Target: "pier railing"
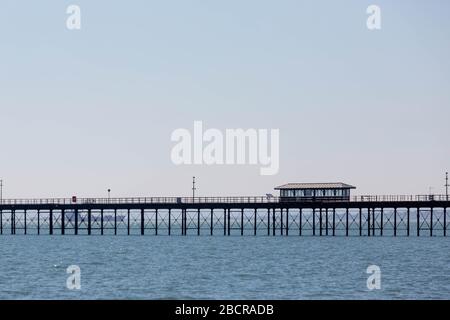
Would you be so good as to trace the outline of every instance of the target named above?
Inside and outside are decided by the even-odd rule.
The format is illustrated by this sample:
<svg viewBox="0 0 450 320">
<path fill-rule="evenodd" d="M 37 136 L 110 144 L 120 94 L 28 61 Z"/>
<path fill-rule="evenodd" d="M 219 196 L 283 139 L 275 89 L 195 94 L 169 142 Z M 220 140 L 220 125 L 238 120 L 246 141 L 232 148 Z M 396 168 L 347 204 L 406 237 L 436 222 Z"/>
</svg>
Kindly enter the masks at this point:
<svg viewBox="0 0 450 320">
<path fill-rule="evenodd" d="M 310 197 L 306 198 L 265 196 L 239 196 L 217 197 L 137 197 L 111 198 L 66 198 L 20 199 L 4 199 L 0 200 L 0 205 L 38 205 L 53 204 L 57 205 L 92 204 L 173 204 L 216 203 L 274 203 L 297 202 L 400 202 L 445 201 L 450 201 L 449 195 L 359 195 L 346 199 L 337 199 L 332 197 L 326 198 Z"/>
</svg>

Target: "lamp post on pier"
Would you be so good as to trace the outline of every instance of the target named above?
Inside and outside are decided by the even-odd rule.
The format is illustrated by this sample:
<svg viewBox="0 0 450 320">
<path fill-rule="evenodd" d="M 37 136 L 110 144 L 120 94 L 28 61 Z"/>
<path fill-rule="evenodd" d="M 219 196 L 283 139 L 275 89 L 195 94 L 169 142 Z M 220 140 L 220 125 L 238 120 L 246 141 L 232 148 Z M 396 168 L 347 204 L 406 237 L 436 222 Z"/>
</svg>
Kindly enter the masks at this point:
<svg viewBox="0 0 450 320">
<path fill-rule="evenodd" d="M 434 188 L 430 186 L 429 189 L 429 191 L 428 200 L 431 201 L 434 199 L 433 190 Z"/>
<path fill-rule="evenodd" d="M 449 200 L 448 189 L 449 186 L 448 181 L 448 172 L 446 172 L 446 182 L 445 186 L 446 190 L 446 198 L 447 202 Z"/>
<path fill-rule="evenodd" d="M 192 185 L 192 191 L 193 203 L 195 200 L 195 193 L 196 189 L 195 184 L 196 184 L 195 177 L 194 175 Z"/>
</svg>

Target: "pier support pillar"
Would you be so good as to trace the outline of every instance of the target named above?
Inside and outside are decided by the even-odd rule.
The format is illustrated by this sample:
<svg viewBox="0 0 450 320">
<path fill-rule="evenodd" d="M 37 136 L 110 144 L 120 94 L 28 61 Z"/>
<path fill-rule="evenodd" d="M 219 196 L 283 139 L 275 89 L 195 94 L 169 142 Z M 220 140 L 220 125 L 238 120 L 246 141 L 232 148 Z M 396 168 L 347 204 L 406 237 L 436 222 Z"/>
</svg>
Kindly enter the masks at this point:
<svg viewBox="0 0 450 320">
<path fill-rule="evenodd" d="M 24 233 L 26 236 L 27 232 L 27 210 L 24 210 Z"/>
<path fill-rule="evenodd" d="M 417 237 L 421 236 L 420 235 L 420 209 L 418 206 L 417 211 L 417 220 L 416 224 L 417 232 Z"/>
<path fill-rule="evenodd" d="M 200 236 L 200 222 L 201 224 L 200 217 L 200 209 L 198 209 L 197 212 L 197 235 Z"/>
<path fill-rule="evenodd" d="M 276 234 L 276 219 L 275 208 L 273 208 L 272 211 L 272 222 L 273 236 L 277 235 Z"/>
<path fill-rule="evenodd" d="M 336 212 L 336 208 L 333 208 L 332 217 L 332 236 L 335 236 L 336 227 L 335 220 Z"/>
<path fill-rule="evenodd" d="M 346 211 L 346 236 L 350 235 L 349 234 L 349 209 L 347 206 Z"/>
<path fill-rule="evenodd" d="M 40 235 L 40 210 L 38 210 L 37 213 L 37 234 Z"/>
<path fill-rule="evenodd" d="M 303 210 L 301 207 L 299 210 L 299 236 L 302 236 L 302 230 L 303 218 L 302 220 L 303 216 Z"/>
<path fill-rule="evenodd" d="M 91 235 L 91 209 L 88 209 L 88 235 Z"/>
<path fill-rule="evenodd" d="M 185 209 L 182 209 L 181 212 L 181 235 L 184 236 L 184 221 Z"/>
<path fill-rule="evenodd" d="M 50 209 L 49 216 L 49 234 L 52 235 L 53 235 L 53 209 Z"/>
<path fill-rule="evenodd" d="M 168 234 L 170 237 L 171 233 L 171 210 L 169 207 L 168 212 Z"/>
<path fill-rule="evenodd" d="M 117 209 L 114 209 L 114 235 L 117 235 Z"/>
<path fill-rule="evenodd" d="M 258 235 L 257 234 L 257 210 L 255 207 L 254 212 L 254 236 Z"/>
<path fill-rule="evenodd" d="M 372 235 L 375 236 L 376 222 L 375 208 L 372 208 Z"/>
<path fill-rule="evenodd" d="M 286 236 L 290 235 L 289 234 L 289 208 L 287 208 L 286 211 Z"/>
<path fill-rule="evenodd" d="M 435 208 L 431 207 L 430 210 L 431 210 L 430 213 L 430 237 L 434 236 L 433 235 L 433 212 L 434 210 L 433 209 Z"/>
<path fill-rule="evenodd" d="M 407 211 L 407 235 L 409 238 L 410 234 L 410 209 L 408 206 Z"/>
<path fill-rule="evenodd" d="M 214 213 L 213 211 L 215 210 L 211 209 L 210 210 L 210 235 L 213 236 L 213 231 L 214 221 L 214 217 L 213 213 Z"/>
<path fill-rule="evenodd" d="M 227 216 L 228 224 L 228 236 L 230 236 L 231 232 L 231 209 L 228 209 L 228 218 Z"/>
<path fill-rule="evenodd" d="M 61 234 L 64 235 L 65 235 L 65 209 L 62 209 L 61 214 Z"/>
<path fill-rule="evenodd" d="M 313 236 L 315 236 L 316 226 L 315 208 L 313 208 L 313 213 L 312 215 L 313 221 L 312 225 L 313 229 Z"/>
<path fill-rule="evenodd" d="M 244 209 L 241 209 L 241 236 L 245 235 L 244 234 Z"/>
<path fill-rule="evenodd" d="M 78 209 L 75 209 L 75 232 L 74 230 L 75 235 L 78 235 Z"/>
<path fill-rule="evenodd" d="M 282 208 L 280 208 L 280 233 L 283 237 L 284 233 L 284 217 L 283 212 L 284 214 L 284 209 Z"/>
<path fill-rule="evenodd" d="M 227 234 L 227 209 L 224 209 L 224 215 L 223 220 L 224 220 L 223 224 L 224 228 L 224 236 L 228 235 Z"/>
<path fill-rule="evenodd" d="M 144 235 L 145 231 L 145 226 L 144 222 L 145 224 L 144 213 L 144 209 L 141 209 L 140 222 L 141 235 Z"/>
<path fill-rule="evenodd" d="M 381 208 L 380 219 L 381 223 L 380 221 L 380 235 L 383 236 L 384 220 L 384 208 Z"/>
<path fill-rule="evenodd" d="M 394 208 L 394 237 L 398 236 L 397 235 L 397 208 Z"/>
<path fill-rule="evenodd" d="M 187 215 L 187 209 L 185 209 L 184 212 L 184 234 L 186 237 L 188 228 Z"/>
<path fill-rule="evenodd" d="M 100 226 L 101 230 L 101 235 L 105 234 L 104 233 L 104 209 L 101 209 L 100 225 L 101 227 Z"/>
<path fill-rule="evenodd" d="M 10 224 L 11 234 L 12 236 L 14 233 L 14 224 L 15 226 L 14 217 L 14 210 L 11 210 Z"/>
<path fill-rule="evenodd" d="M 443 235 L 446 236 L 447 230 L 447 209 L 448 208 L 444 207 L 444 223 L 443 221 L 444 226 Z"/>
<path fill-rule="evenodd" d="M 158 209 L 156 209 L 155 212 L 155 235 L 158 235 Z"/>
<path fill-rule="evenodd" d="M 362 208 L 359 208 L 359 236 L 362 236 Z"/>
<path fill-rule="evenodd" d="M 127 212 L 127 235 L 130 235 L 130 209 L 128 209 Z M 169 219 L 169 233 L 170 231 L 170 217 Z M 169 218 L 170 216 L 170 208 L 169 210 Z M 170 236 L 170 233 L 169 234 Z"/>
<path fill-rule="evenodd" d="M 320 208 L 319 213 L 319 233 L 321 237 L 322 235 L 323 226 L 322 223 L 323 225 L 322 218 L 322 208 Z"/>
</svg>

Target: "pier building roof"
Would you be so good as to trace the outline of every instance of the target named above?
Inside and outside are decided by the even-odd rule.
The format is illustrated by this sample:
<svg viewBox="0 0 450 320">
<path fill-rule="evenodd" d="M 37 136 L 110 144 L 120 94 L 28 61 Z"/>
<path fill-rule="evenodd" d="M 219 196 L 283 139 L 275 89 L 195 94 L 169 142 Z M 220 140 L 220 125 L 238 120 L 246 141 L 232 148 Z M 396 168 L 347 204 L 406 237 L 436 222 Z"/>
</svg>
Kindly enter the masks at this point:
<svg viewBox="0 0 450 320">
<path fill-rule="evenodd" d="M 356 189 L 356 187 L 351 185 L 339 182 L 335 183 L 289 183 L 279 186 L 275 187 L 275 190 L 299 189 Z"/>
</svg>

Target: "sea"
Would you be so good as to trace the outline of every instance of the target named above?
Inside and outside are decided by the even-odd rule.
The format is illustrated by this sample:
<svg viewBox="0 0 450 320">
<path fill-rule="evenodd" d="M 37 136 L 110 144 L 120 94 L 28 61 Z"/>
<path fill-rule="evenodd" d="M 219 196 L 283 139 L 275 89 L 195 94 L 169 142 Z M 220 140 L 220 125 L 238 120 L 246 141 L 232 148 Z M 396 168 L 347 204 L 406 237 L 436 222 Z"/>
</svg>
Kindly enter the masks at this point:
<svg viewBox="0 0 450 320">
<path fill-rule="evenodd" d="M 253 236 L 185 236 L 67 235 L 1 235 L 0 240 L 0 299 L 273 299 L 450 299 L 450 238 L 440 237 L 369 237 Z M 74 267 L 78 269 L 75 283 L 70 272 Z"/>
</svg>

